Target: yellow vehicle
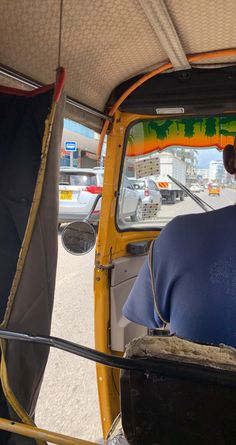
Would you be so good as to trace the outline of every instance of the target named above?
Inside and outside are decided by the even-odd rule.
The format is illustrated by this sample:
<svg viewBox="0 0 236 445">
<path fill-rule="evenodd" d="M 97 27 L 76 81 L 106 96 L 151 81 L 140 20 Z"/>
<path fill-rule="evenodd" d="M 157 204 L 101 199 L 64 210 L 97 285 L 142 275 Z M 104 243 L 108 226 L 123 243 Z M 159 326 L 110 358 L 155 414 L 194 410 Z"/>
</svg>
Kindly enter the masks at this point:
<svg viewBox="0 0 236 445">
<path fill-rule="evenodd" d="M 216 196 L 220 196 L 220 188 L 218 184 L 216 183 L 212 183 L 214 184 L 210 184 L 208 188 L 208 192 L 209 196 L 216 195 Z"/>
<path fill-rule="evenodd" d="M 97 382 L 104 440 L 111 444 L 123 439 L 116 437 L 114 422 L 120 412 L 127 443 L 134 445 L 174 445 L 181 443 L 235 444 L 235 411 L 236 362 L 227 350 L 222 362 L 218 362 L 216 349 L 205 346 L 196 346 L 176 341 L 174 347 L 169 336 L 163 348 L 160 337 L 141 340 L 135 351 L 129 346 L 124 359 L 125 345 L 137 337 L 147 334 L 147 329 L 122 318 L 121 310 L 149 250 L 151 242 L 175 215 L 192 212 L 209 211 L 212 207 L 190 191 L 177 177 L 169 177 L 189 197 L 171 206 L 165 205 L 158 213 L 150 211 L 150 219 L 124 217 L 124 207 L 129 206 L 130 188 L 125 185 L 126 177 L 147 178 L 158 175 L 158 155 L 165 149 L 186 162 L 186 176 L 188 166 L 196 167 L 196 152 L 200 155 L 205 149 L 222 151 L 225 146 L 233 143 L 236 133 L 236 111 L 235 107 L 236 65 L 235 29 L 232 22 L 236 12 L 236 1 L 131 0 L 92 0 L 46 0 L 42 2 L 3 0 L 0 6 L 1 54 L 0 89 L 1 111 L 0 138 L 2 150 L 0 183 L 2 227 L 0 231 L 2 292 L 1 319 L 1 396 L 4 406 L 0 429 L 10 433 L 3 436 L 1 443 L 20 445 L 46 444 L 87 445 L 91 442 L 40 429 L 34 425 L 35 408 L 50 347 L 55 347 L 97 362 Z M 107 145 L 99 229 L 96 242 L 94 274 L 95 328 L 95 350 L 50 336 L 57 254 L 57 198 L 58 158 L 63 115 L 100 132 L 97 156 L 99 164 L 104 139 L 107 134 Z M 76 255 L 91 250 L 96 237 L 93 228 L 84 222 L 68 226 L 63 235 L 65 247 Z M 179 411 L 190 414 L 186 417 L 176 416 Z M 153 351 L 149 344 L 155 343 L 158 349 Z M 161 414 L 163 422 L 160 426 L 157 420 Z M 219 422 L 226 426 L 218 429 Z"/>
</svg>

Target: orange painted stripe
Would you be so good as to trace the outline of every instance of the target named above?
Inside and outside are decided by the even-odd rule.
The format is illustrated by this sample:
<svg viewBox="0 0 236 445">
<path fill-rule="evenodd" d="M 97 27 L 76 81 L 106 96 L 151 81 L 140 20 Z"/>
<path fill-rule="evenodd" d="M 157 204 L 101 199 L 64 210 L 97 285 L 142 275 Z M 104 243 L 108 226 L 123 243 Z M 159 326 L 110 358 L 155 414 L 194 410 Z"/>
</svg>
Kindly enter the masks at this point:
<svg viewBox="0 0 236 445">
<path fill-rule="evenodd" d="M 158 187 L 161 188 L 168 188 L 169 184 L 168 182 L 158 182 Z"/>
</svg>

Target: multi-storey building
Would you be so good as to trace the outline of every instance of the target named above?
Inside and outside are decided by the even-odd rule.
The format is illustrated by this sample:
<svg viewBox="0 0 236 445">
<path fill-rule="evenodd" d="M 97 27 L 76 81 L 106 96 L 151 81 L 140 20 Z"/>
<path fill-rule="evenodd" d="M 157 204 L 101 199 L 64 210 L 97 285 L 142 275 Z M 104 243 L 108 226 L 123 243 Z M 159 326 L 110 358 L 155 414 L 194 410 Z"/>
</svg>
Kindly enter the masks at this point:
<svg viewBox="0 0 236 445">
<path fill-rule="evenodd" d="M 96 154 L 99 137 L 99 135 L 92 130 L 82 125 L 72 121 L 68 119 L 64 119 L 64 125 L 61 146 L 61 154 L 60 165 L 63 166 L 88 167 L 93 167 L 97 165 L 97 159 Z M 70 151 L 66 150 L 66 143 L 71 141 L 75 142 L 76 151 Z M 103 155 L 105 152 L 105 147 L 103 147 Z"/>
<path fill-rule="evenodd" d="M 209 166 L 209 181 L 216 181 L 220 184 L 223 180 L 225 175 L 225 172 L 222 160 L 211 160 Z"/>
</svg>

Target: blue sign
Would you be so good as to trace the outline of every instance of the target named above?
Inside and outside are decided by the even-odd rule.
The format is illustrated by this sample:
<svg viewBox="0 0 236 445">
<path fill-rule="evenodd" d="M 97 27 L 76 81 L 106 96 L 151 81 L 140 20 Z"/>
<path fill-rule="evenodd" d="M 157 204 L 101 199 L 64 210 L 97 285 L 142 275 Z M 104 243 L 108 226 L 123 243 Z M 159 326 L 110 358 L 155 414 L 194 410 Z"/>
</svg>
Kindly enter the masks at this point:
<svg viewBox="0 0 236 445">
<path fill-rule="evenodd" d="M 65 141 L 64 146 L 66 151 L 76 151 L 77 147 L 77 142 L 75 141 Z"/>
</svg>

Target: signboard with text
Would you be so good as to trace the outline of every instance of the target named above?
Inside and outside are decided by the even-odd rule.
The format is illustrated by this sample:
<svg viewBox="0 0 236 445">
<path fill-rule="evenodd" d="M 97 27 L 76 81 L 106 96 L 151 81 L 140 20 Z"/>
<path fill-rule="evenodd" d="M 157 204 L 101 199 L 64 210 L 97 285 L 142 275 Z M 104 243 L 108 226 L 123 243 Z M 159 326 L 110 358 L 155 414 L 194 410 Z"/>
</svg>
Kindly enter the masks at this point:
<svg viewBox="0 0 236 445">
<path fill-rule="evenodd" d="M 77 142 L 75 141 L 65 141 L 64 143 L 64 147 L 66 151 L 71 151 L 73 152 L 77 150 Z"/>
</svg>

